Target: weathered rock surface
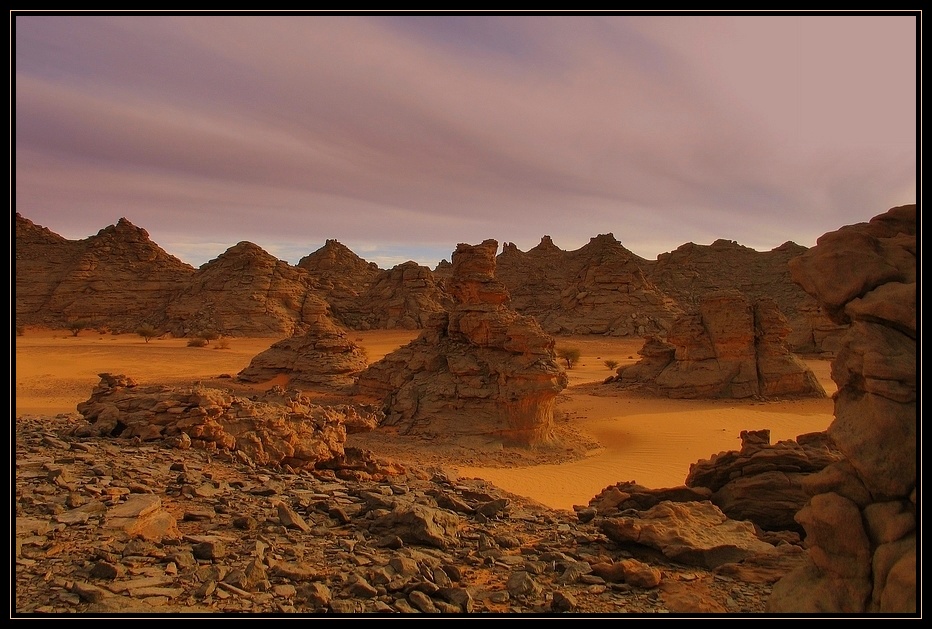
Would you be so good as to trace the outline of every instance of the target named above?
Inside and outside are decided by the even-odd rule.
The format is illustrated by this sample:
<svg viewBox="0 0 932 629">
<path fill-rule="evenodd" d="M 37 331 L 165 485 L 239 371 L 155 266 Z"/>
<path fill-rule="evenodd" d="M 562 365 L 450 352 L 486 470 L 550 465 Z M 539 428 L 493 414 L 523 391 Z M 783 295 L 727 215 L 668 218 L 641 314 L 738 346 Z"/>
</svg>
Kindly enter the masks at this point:
<svg viewBox="0 0 932 629">
<path fill-rule="evenodd" d="M 602 234 L 591 239 L 589 243 L 575 251 L 565 252 L 556 247 L 549 236 L 544 236 L 540 244 L 525 253 L 507 242 L 497 260 L 497 274 L 509 291 L 514 309 L 522 314 L 536 317 L 544 330 L 552 334 L 606 334 L 616 336 L 643 336 L 665 332 L 673 321 L 682 311 L 673 299 L 667 296 L 646 277 L 643 271 L 645 260 L 627 250 L 610 234 Z"/>
<path fill-rule="evenodd" d="M 299 389 L 322 390 L 343 390 L 355 384 L 356 377 L 368 364 L 366 352 L 352 341 L 343 327 L 336 324 L 329 315 L 329 308 L 323 300 L 309 295 L 304 306 L 306 331 L 302 334 L 279 341 L 253 358 L 248 366 L 236 375 L 240 381 L 255 383 L 267 382 L 281 375 L 287 376 L 287 386 Z"/>
<path fill-rule="evenodd" d="M 109 435 L 142 440 L 169 439 L 183 446 L 192 446 L 212 451 L 223 450 L 231 452 L 241 461 L 261 465 L 273 464 L 298 469 L 327 465 L 345 456 L 346 418 L 360 415 L 359 409 L 343 406 L 318 406 L 299 396 L 284 400 L 256 401 L 221 390 L 196 385 L 189 387 L 139 386 L 132 378 L 104 373 L 88 400 L 79 404 L 77 409 L 90 424 L 78 430 L 77 435 Z"/>
<path fill-rule="evenodd" d="M 166 321 L 164 327 L 177 337 L 193 336 L 203 332 L 213 332 L 227 336 L 280 337 L 302 332 L 314 318 L 319 301 L 313 295 L 314 283 L 308 273 L 274 257 L 255 244 L 244 241 L 228 249 L 224 253 L 200 267 L 184 288 L 174 295 L 165 310 Z"/>
<path fill-rule="evenodd" d="M 17 323 L 63 327 L 72 321 L 85 321 L 90 325 L 122 332 L 133 331 L 143 322 L 152 322 L 165 311 L 171 295 L 184 286 L 194 272 L 194 268 L 167 253 L 150 240 L 147 232 L 122 218 L 115 224 L 102 229 L 95 235 L 79 241 L 67 241 L 35 225 L 21 216 L 16 217 L 16 231 Z"/>
<path fill-rule="evenodd" d="M 739 291 L 721 291 L 703 295 L 696 312 L 682 316 L 675 321 L 668 334 L 665 342 L 655 338 L 648 339 L 640 353 L 644 360 L 618 369 L 617 376 L 607 380 L 606 384 L 637 389 L 653 394 L 676 398 L 750 398 L 826 396 L 825 391 L 809 368 L 786 348 L 784 340 L 789 332 L 786 321 L 772 299 L 764 298 L 753 304 Z"/>
<path fill-rule="evenodd" d="M 807 534 L 809 562 L 777 583 L 767 608 L 773 612 L 915 613 L 917 609 L 917 468 L 918 434 L 916 358 L 917 320 L 917 206 L 897 206 L 867 222 L 846 226 L 820 237 L 816 246 L 790 263 L 792 277 L 821 303 L 838 324 L 850 324 L 832 366 L 832 377 L 839 386 L 835 398 L 835 419 L 826 431 L 846 458 L 808 479 L 805 487 L 812 497 L 796 518 Z"/>
<path fill-rule="evenodd" d="M 704 295 L 725 290 L 738 290 L 753 303 L 765 297 L 773 299 L 786 318 L 790 329 L 785 342 L 793 353 L 810 354 L 834 354 L 838 347 L 838 341 L 845 326 L 831 321 L 815 299 L 804 290 L 791 278 L 788 266 L 789 261 L 805 252 L 807 248 L 792 242 L 787 242 L 769 251 L 761 252 L 729 240 L 720 239 L 707 246 L 687 243 L 670 252 L 660 254 L 655 262 L 649 261 L 642 265 L 646 276 L 663 292 L 676 300 L 686 310 L 692 310 Z"/>
<path fill-rule="evenodd" d="M 479 245 L 459 244 L 453 256 L 453 274 L 448 284 L 455 303 L 450 312 L 441 314 L 416 340 L 390 354 L 360 373 L 357 392 L 384 402 L 388 425 L 403 425 L 405 430 L 416 433 L 490 437 L 510 442 L 532 444 L 549 440 L 552 427 L 554 399 L 567 383 L 566 374 L 555 361 L 553 338 L 542 331 L 535 319 L 517 314 L 507 306 L 508 292 L 495 277 L 497 241 L 488 240 Z"/>
<path fill-rule="evenodd" d="M 342 320 L 348 327 L 359 330 L 374 329 L 422 329 L 427 327 L 432 316 L 443 312 L 453 305 L 452 299 L 428 267 L 422 266 L 412 261 L 408 261 L 376 275 L 366 290 L 354 301 L 348 301 L 343 306 Z"/>
<path fill-rule="evenodd" d="M 375 263 L 365 261 L 336 239 L 327 239 L 323 247 L 300 259 L 296 266 L 307 271 L 321 292 L 321 296 L 330 304 L 334 317 L 343 324 L 352 327 L 346 318 L 349 313 L 356 313 L 361 295 L 365 293 L 382 271 Z"/>
<path fill-rule="evenodd" d="M 723 452 L 691 465 L 685 483 L 688 487 L 709 489 L 711 493 L 709 500 L 731 519 L 751 521 L 762 529 L 770 531 L 803 531 L 794 518 L 810 498 L 803 486 L 807 477 L 840 460 L 842 456 L 825 433 L 814 433 L 798 436 L 796 440 L 785 440 L 771 445 L 769 430 L 741 432 L 742 445 L 740 450 Z"/>
<path fill-rule="evenodd" d="M 275 616 L 291 614 L 548 614 L 761 613 L 775 575 L 789 568 L 752 559 L 715 570 L 680 564 L 642 546 L 616 543 L 568 511 L 551 510 L 474 479 L 452 479 L 435 470 L 384 464 L 378 467 L 394 471 L 389 476 L 340 467 L 302 470 L 245 463 L 229 450 L 206 450 L 171 439 L 144 441 L 86 434 L 87 422 L 75 415 L 54 417 L 18 417 L 15 426 L 16 466 L 13 615 L 111 614 Z"/>
</svg>

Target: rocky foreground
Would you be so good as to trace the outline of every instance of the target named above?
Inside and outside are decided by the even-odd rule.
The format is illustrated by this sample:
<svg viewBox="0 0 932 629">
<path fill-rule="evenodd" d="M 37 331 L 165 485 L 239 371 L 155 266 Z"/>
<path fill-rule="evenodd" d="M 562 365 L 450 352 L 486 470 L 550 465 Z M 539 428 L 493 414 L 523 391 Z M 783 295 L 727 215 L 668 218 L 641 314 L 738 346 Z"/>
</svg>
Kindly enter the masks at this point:
<svg viewBox="0 0 932 629">
<path fill-rule="evenodd" d="M 76 414 L 53 417 L 21 416 L 15 423 L 15 615 L 226 614 L 592 614 L 764 614 L 773 583 L 798 564 L 804 553 L 799 545 L 778 540 L 720 543 L 652 531 L 667 541 L 649 546 L 624 540 L 625 517 L 605 518 L 612 496 L 634 496 L 636 486 L 621 484 L 607 492 L 576 512 L 552 510 L 474 479 L 455 479 L 427 466 L 389 464 L 379 468 L 392 473 L 347 468 L 300 471 L 249 465 L 222 451 L 209 452 L 174 442 L 73 435 L 86 421 Z M 703 509 L 676 517 L 717 519 L 721 513 L 709 503 L 692 502 Z M 646 514 L 637 534 L 650 535 Z"/>
</svg>

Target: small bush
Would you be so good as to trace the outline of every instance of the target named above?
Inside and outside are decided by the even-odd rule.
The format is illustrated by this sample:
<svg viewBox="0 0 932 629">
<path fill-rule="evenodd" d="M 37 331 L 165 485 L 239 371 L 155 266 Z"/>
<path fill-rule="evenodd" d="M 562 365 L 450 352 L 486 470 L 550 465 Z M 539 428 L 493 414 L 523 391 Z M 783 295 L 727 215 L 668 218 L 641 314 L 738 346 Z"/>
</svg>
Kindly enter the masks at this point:
<svg viewBox="0 0 932 629">
<path fill-rule="evenodd" d="M 195 337 L 188 340 L 187 346 L 192 347 L 204 347 L 208 344 L 207 340 L 201 337 Z"/>
<path fill-rule="evenodd" d="M 136 331 L 137 335 L 142 336 L 147 344 L 154 337 L 158 336 L 158 332 L 153 326 L 148 324 L 144 324 L 137 328 Z"/>
<path fill-rule="evenodd" d="M 608 369 L 613 370 L 617 368 L 619 364 L 620 363 L 616 360 L 606 360 L 605 359 L 604 364 Z"/>
<path fill-rule="evenodd" d="M 76 320 L 68 323 L 68 329 L 72 332 L 72 336 L 77 337 L 80 332 L 90 326 L 89 322 L 85 320 Z"/>
<path fill-rule="evenodd" d="M 207 331 L 199 334 L 199 337 L 205 340 L 205 344 L 209 344 L 209 342 L 213 340 L 217 340 L 220 336 L 220 334 L 214 331 Z"/>
<path fill-rule="evenodd" d="M 216 349 L 229 349 L 230 345 L 229 340 L 225 338 L 220 338 L 213 348 Z"/>
<path fill-rule="evenodd" d="M 556 353 L 557 357 L 565 361 L 567 369 L 571 369 L 580 359 L 581 355 L 581 349 L 574 347 L 563 347 L 557 348 Z"/>
</svg>

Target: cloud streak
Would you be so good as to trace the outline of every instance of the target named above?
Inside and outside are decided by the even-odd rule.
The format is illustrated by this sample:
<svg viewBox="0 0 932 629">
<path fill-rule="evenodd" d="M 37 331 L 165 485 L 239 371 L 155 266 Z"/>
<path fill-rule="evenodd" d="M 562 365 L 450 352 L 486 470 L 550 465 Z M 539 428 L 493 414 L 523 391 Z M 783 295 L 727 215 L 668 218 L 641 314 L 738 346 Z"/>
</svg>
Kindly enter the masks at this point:
<svg viewBox="0 0 932 629">
<path fill-rule="evenodd" d="M 333 237 L 384 266 L 405 256 L 431 266 L 461 243 L 496 238 L 528 249 L 547 233 L 564 249 L 575 249 L 597 234 L 611 232 L 630 249 L 649 259 L 689 241 L 706 243 L 723 236 L 757 248 L 770 248 L 790 239 L 810 247 L 826 231 L 879 214 L 894 204 L 916 201 L 916 17 L 904 16 L 183 16 L 32 15 L 15 17 L 16 211 L 69 238 L 85 237 L 124 216 L 148 231 L 158 245 L 196 265 L 243 239 L 295 261 Z"/>
</svg>

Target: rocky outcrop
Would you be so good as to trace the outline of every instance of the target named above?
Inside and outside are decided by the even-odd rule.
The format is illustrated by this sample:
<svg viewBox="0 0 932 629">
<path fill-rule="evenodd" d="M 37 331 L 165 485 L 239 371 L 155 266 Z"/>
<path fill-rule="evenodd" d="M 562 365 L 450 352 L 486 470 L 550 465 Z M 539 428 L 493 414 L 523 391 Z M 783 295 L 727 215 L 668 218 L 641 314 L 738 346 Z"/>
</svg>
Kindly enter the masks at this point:
<svg viewBox="0 0 932 629">
<path fill-rule="evenodd" d="M 567 511 L 548 509 L 477 479 L 453 478 L 420 466 L 396 470 L 390 477 L 347 468 L 297 470 L 245 465 L 230 450 L 203 450 L 166 439 L 150 441 L 78 434 L 88 422 L 72 416 L 15 418 L 15 535 L 11 535 L 11 565 L 15 564 L 13 617 L 85 614 L 236 616 L 280 618 L 284 615 L 371 614 L 379 616 L 431 613 L 467 619 L 471 614 L 515 615 L 591 614 L 598 616 L 708 613 L 761 614 L 776 566 L 748 560 L 711 569 L 678 564 L 657 555 L 635 560 L 632 544 L 617 544 Z"/>
<path fill-rule="evenodd" d="M 553 407 L 556 396 L 567 384 L 566 374 L 555 361 L 554 340 L 531 318 L 517 314 L 507 306 L 508 292 L 495 277 L 497 241 L 488 240 L 479 245 L 460 244 L 453 255 L 453 272 L 449 289 L 456 303 L 449 312 L 439 315 L 416 340 L 390 354 L 360 373 L 357 392 L 384 402 L 388 425 L 402 425 L 406 431 L 430 434 L 489 436 L 508 442 L 533 444 L 549 440 L 553 421 Z"/>
<path fill-rule="evenodd" d="M 720 239 L 707 246 L 687 243 L 670 252 L 660 254 L 655 261 L 642 263 L 645 274 L 660 290 L 677 301 L 686 310 L 694 309 L 704 295 L 724 290 L 738 290 L 753 303 L 765 297 L 773 299 L 786 318 L 790 329 L 785 342 L 793 353 L 834 355 L 843 326 L 831 321 L 815 299 L 804 291 L 791 278 L 788 266 L 789 261 L 805 252 L 807 248 L 792 242 L 787 242 L 769 251 L 758 251 L 729 240 Z"/>
<path fill-rule="evenodd" d="M 306 270 L 318 288 L 321 297 L 330 304 L 334 318 L 348 327 L 353 327 L 351 319 L 357 311 L 360 298 L 370 287 L 382 271 L 376 264 L 364 260 L 336 239 L 328 239 L 321 248 L 299 260 L 297 267 Z"/>
<path fill-rule="evenodd" d="M 915 204 L 895 207 L 868 222 L 846 226 L 820 237 L 816 246 L 789 263 L 793 278 L 820 302 L 836 323 L 849 326 L 832 366 L 832 376 L 839 388 L 835 398 L 835 419 L 826 431 L 846 458 L 808 479 L 804 487 L 811 498 L 795 519 L 806 530 L 809 562 L 776 584 L 767 608 L 772 612 L 881 613 L 915 613 L 917 609 L 917 453 L 918 449 L 917 374 L 917 208 Z"/>
<path fill-rule="evenodd" d="M 428 267 L 422 266 L 412 261 L 408 261 L 376 275 L 366 290 L 354 301 L 348 300 L 343 306 L 342 320 L 350 328 L 359 330 L 376 329 L 422 329 L 426 327 L 432 316 L 443 312 L 452 306 L 452 299 Z"/>
<path fill-rule="evenodd" d="M 843 458 L 825 433 L 813 433 L 799 436 L 794 440 L 786 440 L 770 445 L 770 430 L 742 431 L 740 436 L 742 443 L 741 450 L 723 452 L 691 465 L 684 484 L 688 487 L 711 491 L 709 500 L 731 519 L 751 521 L 765 531 L 803 531 L 794 518 L 810 498 L 803 488 L 806 478 Z"/>
<path fill-rule="evenodd" d="M 506 242 L 497 261 L 498 275 L 509 291 L 514 309 L 522 314 L 535 316 L 544 330 L 552 334 L 606 334 L 614 336 L 643 336 L 665 332 L 674 319 L 682 312 L 681 308 L 646 277 L 642 269 L 646 261 L 626 249 L 610 234 L 602 234 L 591 239 L 589 243 L 575 251 L 565 252 L 556 247 L 549 236 L 544 236 L 540 244 L 525 253 Z"/>
<path fill-rule="evenodd" d="M 205 332 L 213 332 L 226 336 L 281 337 L 303 332 L 315 318 L 319 300 L 313 297 L 314 284 L 308 273 L 274 257 L 255 244 L 244 241 L 228 249 L 224 253 L 200 267 L 184 288 L 175 295 L 165 309 L 166 327 L 174 336 L 192 336 Z"/>
<path fill-rule="evenodd" d="M 211 451 L 223 450 L 232 453 L 242 463 L 265 466 L 286 466 L 292 469 L 324 467 L 343 457 L 346 434 L 345 417 L 359 413 L 346 407 L 313 405 L 298 396 L 284 403 L 256 401 L 238 396 L 226 391 L 196 385 L 189 387 L 140 386 L 130 377 L 103 373 L 90 398 L 77 406 L 77 410 L 90 423 L 78 431 L 79 436 L 104 435 L 148 441 L 167 439 L 181 447 L 195 447 Z"/>
<path fill-rule="evenodd" d="M 784 341 L 790 329 L 773 300 L 764 297 L 752 305 L 743 294 L 737 291 L 722 291 L 702 296 L 696 312 L 682 316 L 675 321 L 665 341 L 650 337 L 640 352 L 642 360 L 632 365 L 619 368 L 616 376 L 608 379 L 606 383 L 674 398 L 752 398 L 826 396 L 824 390 L 808 367 L 786 348 Z"/>
<path fill-rule="evenodd" d="M 254 383 L 267 382 L 280 375 L 286 375 L 288 387 L 306 390 L 342 390 L 352 386 L 357 376 L 368 364 L 366 352 L 349 338 L 345 329 L 335 323 L 330 317 L 328 305 L 317 297 L 309 296 L 305 301 L 304 307 L 306 331 L 302 334 L 279 341 L 253 358 L 248 366 L 237 374 L 237 380 Z"/>
<path fill-rule="evenodd" d="M 22 324 L 61 326 L 78 320 L 119 332 L 134 331 L 141 323 L 150 323 L 164 311 L 172 295 L 182 288 L 194 273 L 194 268 L 168 254 L 149 239 L 148 232 L 122 217 L 117 223 L 101 230 L 95 235 L 81 241 L 65 241 L 22 220 L 17 220 L 17 235 L 24 238 L 22 251 L 17 243 L 17 293 L 22 287 L 24 300 L 17 299 L 17 321 Z"/>
</svg>

